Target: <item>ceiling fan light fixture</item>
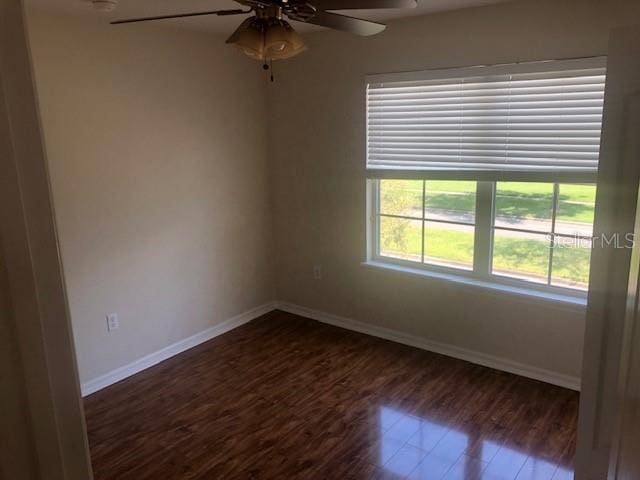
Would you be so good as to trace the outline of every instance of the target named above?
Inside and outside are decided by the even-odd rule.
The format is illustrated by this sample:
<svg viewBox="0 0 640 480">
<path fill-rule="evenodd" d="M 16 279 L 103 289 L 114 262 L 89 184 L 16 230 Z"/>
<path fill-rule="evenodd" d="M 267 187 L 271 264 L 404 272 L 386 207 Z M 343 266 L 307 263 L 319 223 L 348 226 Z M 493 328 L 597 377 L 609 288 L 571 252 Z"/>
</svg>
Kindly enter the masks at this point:
<svg viewBox="0 0 640 480">
<path fill-rule="evenodd" d="M 288 33 L 282 25 L 277 24 L 266 27 L 265 38 L 264 42 L 266 55 L 276 55 L 285 50 L 288 46 Z"/>
<path fill-rule="evenodd" d="M 94 9 L 101 12 L 110 12 L 114 10 L 117 6 L 117 0 L 91 0 L 91 3 Z"/>
<path fill-rule="evenodd" d="M 301 53 L 307 49 L 302 38 L 291 26 L 288 22 L 280 20 L 277 23 L 269 25 L 265 33 L 265 57 L 269 60 L 277 60 L 290 58 Z"/>
<path fill-rule="evenodd" d="M 237 47 L 246 55 L 253 59 L 265 62 L 290 58 L 303 52 L 306 48 L 302 38 L 291 26 L 288 22 L 278 18 L 268 18 L 260 16 L 245 20 L 227 41 Z"/>
<path fill-rule="evenodd" d="M 254 21 L 247 23 L 243 23 L 235 33 L 231 37 L 228 42 L 233 44 L 241 50 L 246 55 L 257 60 L 262 60 L 265 52 L 264 37 L 264 33 L 262 27 Z"/>
</svg>

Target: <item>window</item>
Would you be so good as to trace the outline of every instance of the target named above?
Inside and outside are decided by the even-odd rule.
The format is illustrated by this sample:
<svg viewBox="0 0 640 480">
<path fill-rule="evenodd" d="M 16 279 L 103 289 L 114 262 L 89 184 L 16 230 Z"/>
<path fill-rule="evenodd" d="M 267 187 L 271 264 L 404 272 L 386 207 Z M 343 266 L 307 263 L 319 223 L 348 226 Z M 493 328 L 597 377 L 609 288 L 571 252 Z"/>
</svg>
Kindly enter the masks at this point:
<svg viewBox="0 0 640 480">
<path fill-rule="evenodd" d="M 447 266 L 469 270 L 473 269 L 476 189 L 476 182 L 469 181 L 381 180 L 379 185 L 380 205 L 379 212 L 380 244 L 379 255 L 389 257 L 435 265 Z"/>
<path fill-rule="evenodd" d="M 586 290 L 588 281 L 595 201 L 595 185 L 528 182 L 495 182 L 400 180 L 383 179 L 375 182 L 375 194 L 379 199 L 379 207 L 376 211 L 377 259 L 388 259 L 416 263 L 421 265 L 452 268 L 474 272 L 474 257 L 490 259 L 490 276 L 515 279 L 548 286 Z M 476 204 L 479 186 L 490 193 L 489 203 L 494 206 L 487 222 L 476 223 Z M 480 247 L 476 248 L 476 235 L 489 237 L 489 242 L 480 241 Z M 479 260 L 478 271 L 483 267 Z"/>
<path fill-rule="evenodd" d="M 377 261 L 463 275 L 491 281 L 553 291 L 586 291 L 588 283 L 605 75 L 602 58 L 564 62 L 541 62 L 531 64 L 377 76 L 369 77 L 367 93 L 367 176 L 370 183 L 369 258 Z"/>
</svg>

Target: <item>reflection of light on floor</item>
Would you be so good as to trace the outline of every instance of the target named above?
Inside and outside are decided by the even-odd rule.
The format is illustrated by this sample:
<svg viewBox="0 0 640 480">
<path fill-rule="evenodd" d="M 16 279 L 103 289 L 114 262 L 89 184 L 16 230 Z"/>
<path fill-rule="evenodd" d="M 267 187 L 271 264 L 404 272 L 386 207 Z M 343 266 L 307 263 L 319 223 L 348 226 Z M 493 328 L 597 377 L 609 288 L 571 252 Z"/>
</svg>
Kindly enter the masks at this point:
<svg viewBox="0 0 640 480">
<path fill-rule="evenodd" d="M 466 435 L 462 433 L 432 421 L 403 413 L 398 410 L 387 407 L 381 407 L 379 411 L 380 439 L 379 462 L 388 472 L 403 477 L 410 475 L 420 464 L 427 468 L 432 476 L 440 472 L 444 475 L 451 466 L 467 447 L 468 440 Z M 428 455 L 429 460 L 425 461 Z"/>
<path fill-rule="evenodd" d="M 430 420 L 407 414 L 389 407 L 380 407 L 379 412 L 379 452 L 378 465 L 383 466 L 386 471 L 401 478 L 424 480 L 569 480 L 573 480 L 573 471 L 489 440 L 482 439 L 481 432 L 473 436 Z"/>
</svg>

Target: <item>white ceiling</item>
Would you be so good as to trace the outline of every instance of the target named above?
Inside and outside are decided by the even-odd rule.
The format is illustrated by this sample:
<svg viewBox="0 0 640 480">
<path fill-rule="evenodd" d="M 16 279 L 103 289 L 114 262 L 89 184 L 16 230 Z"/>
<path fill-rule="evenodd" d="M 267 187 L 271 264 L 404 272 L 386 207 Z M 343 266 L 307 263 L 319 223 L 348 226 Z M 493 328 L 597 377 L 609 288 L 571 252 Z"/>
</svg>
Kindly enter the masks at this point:
<svg viewBox="0 0 640 480">
<path fill-rule="evenodd" d="M 102 17 L 107 21 L 118 19 L 212 10 L 240 8 L 233 0 L 119 0 L 119 4 L 116 10 L 110 13 L 102 13 L 93 10 L 89 0 L 25 0 L 28 6 L 32 8 L 68 14 L 83 15 L 91 15 L 97 17 Z M 382 21 L 413 16 L 423 15 L 439 11 L 452 10 L 503 2 L 508 0 L 418 0 L 418 7 L 414 9 L 372 10 L 357 11 L 353 10 L 342 12 L 349 15 L 374 20 Z M 213 16 L 159 21 L 155 24 L 167 24 L 186 28 L 210 31 L 216 33 L 231 33 L 245 16 L 236 16 L 221 17 Z M 305 32 L 320 30 L 322 28 L 297 22 L 291 22 L 298 31 Z M 118 28 L 132 28 L 132 25 L 123 25 Z"/>
</svg>

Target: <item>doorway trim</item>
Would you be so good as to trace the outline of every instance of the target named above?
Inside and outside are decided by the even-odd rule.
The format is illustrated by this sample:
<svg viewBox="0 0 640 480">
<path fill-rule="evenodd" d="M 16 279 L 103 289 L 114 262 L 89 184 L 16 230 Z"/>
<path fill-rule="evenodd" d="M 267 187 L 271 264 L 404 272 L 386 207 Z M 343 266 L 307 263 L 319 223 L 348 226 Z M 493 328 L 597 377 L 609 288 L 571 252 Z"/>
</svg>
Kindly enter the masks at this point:
<svg viewBox="0 0 640 480">
<path fill-rule="evenodd" d="M 32 444 L 31 457 L 38 466 L 30 465 L 32 478 L 64 480 L 87 480 L 92 478 L 90 461 L 71 326 L 59 252 L 49 180 L 32 71 L 23 5 L 20 0 L 3 0 L 0 4 L 0 222 L 1 246 L 6 268 L 10 308 L 9 317 L 13 324 L 21 365 L 21 387 L 26 393 L 28 420 L 24 425 Z M 0 465 L 3 472 L 7 465 Z"/>
<path fill-rule="evenodd" d="M 615 434 L 614 430 L 619 402 L 619 383 L 625 319 L 629 294 L 628 288 L 632 249 L 625 244 L 608 243 L 601 240 L 615 235 L 624 240 L 628 234 L 633 235 L 636 216 L 636 205 L 640 180 L 640 147 L 635 139 L 640 128 L 637 116 L 631 115 L 629 102 L 640 90 L 640 26 L 634 25 L 612 30 L 609 42 L 607 76 L 594 231 L 594 246 L 592 257 L 585 336 L 576 464 L 576 480 L 603 480 L 608 477 L 609 457 Z"/>
</svg>

